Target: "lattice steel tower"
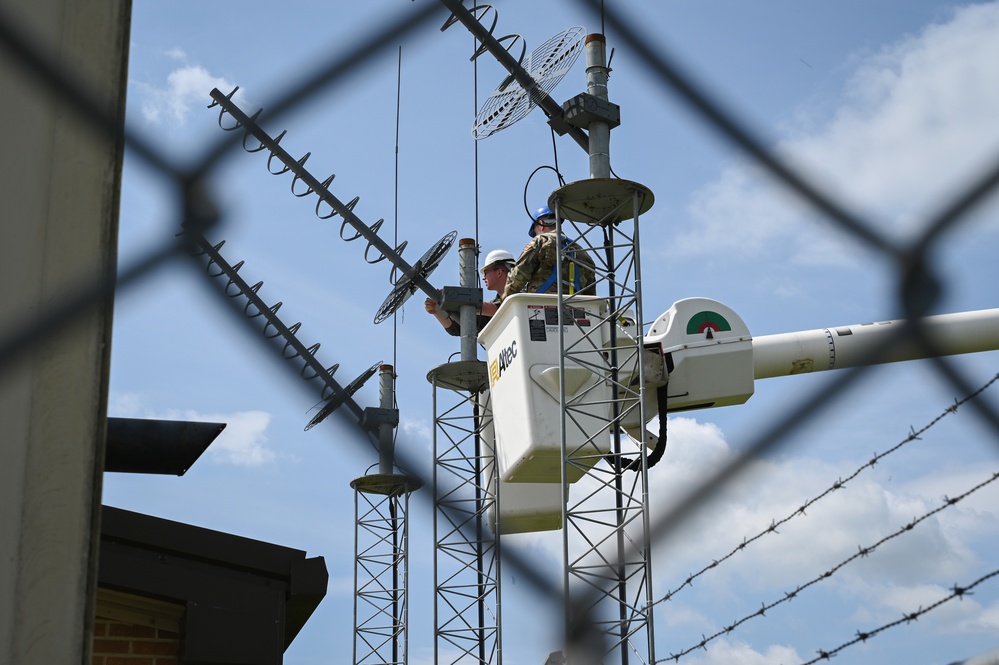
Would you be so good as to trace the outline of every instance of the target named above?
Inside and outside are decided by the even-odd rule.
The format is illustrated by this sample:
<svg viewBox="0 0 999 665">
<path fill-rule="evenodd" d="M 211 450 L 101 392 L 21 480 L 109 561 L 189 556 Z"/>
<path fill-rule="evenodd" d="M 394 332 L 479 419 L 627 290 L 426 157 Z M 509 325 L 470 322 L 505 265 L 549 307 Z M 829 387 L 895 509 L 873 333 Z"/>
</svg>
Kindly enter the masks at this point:
<svg viewBox="0 0 999 665">
<path fill-rule="evenodd" d="M 502 495 L 519 484 L 530 484 L 540 506 L 550 496 L 546 488 L 562 488 L 552 508 L 557 523 L 539 528 L 563 528 L 566 657 L 571 662 L 654 663 L 647 476 L 648 449 L 658 438 L 645 432 L 666 375 L 662 355 L 644 345 L 638 222 L 654 201 L 650 190 L 638 183 L 610 177 L 609 143 L 611 128 L 619 124 L 619 108 L 608 101 L 605 41 L 601 34 L 586 37 L 587 91 L 564 103 L 561 121 L 587 131 L 591 178 L 559 187 L 547 201 L 556 218 L 555 295 L 511 294 L 482 334 L 488 353 L 501 494 L 501 518 L 511 510 Z M 575 282 L 574 277 L 585 269 L 587 255 L 594 265 L 595 287 Z M 550 519 L 540 507 L 536 519 Z"/>
<path fill-rule="evenodd" d="M 567 223 L 578 236 L 575 242 L 587 248 L 596 265 L 597 295 L 607 301 L 601 315 L 584 330 L 572 313 L 580 296 L 564 294 L 561 259 L 558 263 L 560 328 L 563 477 L 563 540 L 568 656 L 570 661 L 619 662 L 624 665 L 633 657 L 643 664 L 655 662 L 653 629 L 647 493 L 647 384 L 643 328 L 639 238 L 639 217 L 653 205 L 652 192 L 637 183 L 610 177 L 610 129 L 618 124 L 618 108 L 608 101 L 605 38 L 595 33 L 586 38 L 587 92 L 565 103 L 566 121 L 589 130 L 590 179 L 560 187 L 548 199 L 558 221 L 557 234 Z M 608 391 L 585 391 L 567 395 L 566 367 L 590 367 L 606 375 Z M 602 413 L 606 419 L 599 429 L 591 421 L 584 441 L 577 446 L 566 438 L 579 413 Z M 568 483 L 574 467 L 587 468 L 586 478 L 573 486 Z M 599 448 L 609 440 L 609 455 L 594 461 L 591 442 Z M 600 634 L 602 643 L 594 643 L 587 630 Z M 608 410 L 600 404 L 609 398 Z"/>
<path fill-rule="evenodd" d="M 499 665 L 501 661 L 499 541 L 487 527 L 489 516 L 497 504 L 495 468 L 492 451 L 491 417 L 488 411 L 488 381 L 485 363 L 476 359 L 475 302 L 481 301 L 481 293 L 475 288 L 476 250 L 474 239 L 461 239 L 459 245 L 460 287 L 454 291 L 445 290 L 445 300 L 457 304 L 461 331 L 461 360 L 442 365 L 430 371 L 427 378 L 433 386 L 434 431 L 433 435 L 434 457 L 433 487 L 435 494 L 434 533 L 434 583 L 435 663 L 475 663 Z"/>
<path fill-rule="evenodd" d="M 403 665 L 408 662 L 408 592 L 409 495 L 423 484 L 416 478 L 395 472 L 393 460 L 393 440 L 399 412 L 394 408 L 394 373 L 391 365 L 381 365 L 380 370 L 380 408 L 365 408 L 364 425 L 379 433 L 379 471 L 353 480 L 350 485 L 355 491 L 354 641 L 353 646 L 353 664 L 358 665 Z"/>
</svg>

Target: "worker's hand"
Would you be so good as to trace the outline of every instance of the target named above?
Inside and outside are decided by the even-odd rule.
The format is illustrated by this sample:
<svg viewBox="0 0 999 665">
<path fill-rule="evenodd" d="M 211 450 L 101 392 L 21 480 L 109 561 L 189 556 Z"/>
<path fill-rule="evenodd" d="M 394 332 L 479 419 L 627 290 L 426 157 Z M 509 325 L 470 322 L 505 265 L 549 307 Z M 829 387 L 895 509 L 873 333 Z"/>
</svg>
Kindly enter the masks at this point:
<svg viewBox="0 0 999 665">
<path fill-rule="evenodd" d="M 433 299 L 428 297 L 425 301 L 425 308 L 427 312 L 436 315 L 437 313 L 437 303 Z"/>
</svg>

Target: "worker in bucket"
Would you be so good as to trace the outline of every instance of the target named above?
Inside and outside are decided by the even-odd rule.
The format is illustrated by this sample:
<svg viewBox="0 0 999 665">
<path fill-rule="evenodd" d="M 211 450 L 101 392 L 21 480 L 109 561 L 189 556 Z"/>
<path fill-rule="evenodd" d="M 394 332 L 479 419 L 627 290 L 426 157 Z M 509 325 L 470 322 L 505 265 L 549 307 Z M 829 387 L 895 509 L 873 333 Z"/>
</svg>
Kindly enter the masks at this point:
<svg viewBox="0 0 999 665">
<path fill-rule="evenodd" d="M 476 318 L 476 325 L 477 331 L 481 331 L 498 309 L 508 276 L 515 262 L 513 255 L 505 249 L 495 249 L 486 255 L 481 271 L 485 288 L 496 293 L 496 297 L 490 302 L 484 302 Z M 435 301 L 431 298 L 427 298 L 425 302 L 426 311 L 434 315 L 448 333 L 454 336 L 460 336 L 460 323 L 448 313 L 439 310 Z"/>
<path fill-rule="evenodd" d="M 557 245 L 555 216 L 547 205 L 534 212 L 529 234 L 532 239 L 525 247 L 507 279 L 503 297 L 518 293 L 557 293 L 556 279 Z M 563 251 L 562 275 L 565 295 L 579 294 L 596 295 L 594 262 L 581 247 L 563 234 L 561 240 Z"/>
</svg>

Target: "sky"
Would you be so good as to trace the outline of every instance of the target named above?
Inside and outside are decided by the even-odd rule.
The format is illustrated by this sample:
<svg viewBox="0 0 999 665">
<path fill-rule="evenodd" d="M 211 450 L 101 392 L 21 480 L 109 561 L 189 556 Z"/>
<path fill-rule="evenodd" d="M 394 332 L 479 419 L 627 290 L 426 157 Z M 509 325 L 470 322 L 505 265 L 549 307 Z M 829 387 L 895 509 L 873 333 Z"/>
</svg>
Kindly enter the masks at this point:
<svg viewBox="0 0 999 665">
<path fill-rule="evenodd" d="M 606 9 L 622 12 L 658 54 L 668 54 L 771 150 L 892 240 L 909 241 L 999 157 L 999 2 L 713 2 L 605 0 Z M 284 656 L 293 665 L 342 662 L 352 641 L 353 493 L 348 483 L 378 464 L 374 450 L 334 418 L 305 432 L 318 407 L 315 395 L 225 309 L 189 262 L 177 261 L 116 296 L 109 416 L 228 422 L 226 430 L 184 477 L 106 474 L 103 503 L 299 549 L 325 558 L 330 574 L 328 595 Z M 999 472 L 999 437 L 965 404 L 869 469 L 871 456 L 891 449 L 965 397 L 926 360 L 873 368 L 847 391 L 829 396 L 804 425 L 652 546 L 653 574 L 654 618 L 656 659 L 667 659 L 795 589 Z M 651 188 L 656 202 L 640 223 L 645 323 L 684 297 L 707 296 L 734 308 L 756 336 L 899 318 L 897 268 L 774 181 L 663 83 L 627 42 L 583 2 L 497 2 L 497 35 L 520 34 L 530 49 L 573 25 L 605 34 L 612 55 L 609 99 L 621 107 L 621 125 L 611 132 L 611 163 L 615 174 Z M 319 178 L 336 173 L 330 190 L 370 225 L 383 217 L 382 238 L 409 242 L 403 256 L 412 262 L 450 231 L 517 254 L 527 241 L 527 216 L 557 185 L 552 166 L 569 182 L 588 177 L 588 159 L 570 138 L 553 138 L 540 110 L 481 142 L 471 138 L 474 112 L 505 75 L 488 54 L 471 63 L 472 37 L 459 25 L 440 32 L 443 17 L 397 42 L 265 127 L 293 155 L 312 153 L 308 165 Z M 391 288 L 387 264 L 365 264 L 363 243 L 342 241 L 336 221 L 316 218 L 313 200 L 291 196 L 291 177 L 268 175 L 265 156 L 234 149 L 213 170 L 209 191 L 223 218 L 208 235 L 229 262 L 246 261 L 240 273 L 268 303 L 281 302 L 284 322 L 303 322 L 298 336 L 346 384 L 376 362 L 392 363 L 398 376 L 399 447 L 420 466 L 432 460 L 433 405 L 427 373 L 460 350 L 414 296 L 392 320 L 371 323 Z M 428 0 L 372 0 L 364 3 L 152 2 L 133 2 L 126 114 L 129 128 L 181 165 L 193 165 L 225 137 L 208 93 L 217 86 L 249 113 L 269 105 L 322 64 L 350 53 L 378 28 L 427 7 Z M 697 665 L 798 664 L 926 606 L 999 567 L 999 491 L 991 483 L 779 606 L 676 661 Z M 775 422 L 840 377 L 828 372 L 758 381 L 747 404 L 670 416 L 667 454 L 649 474 L 651 517 L 657 518 Z M 837 658 L 861 665 L 890 662 L 943 665 L 999 647 L 999 579 L 992 577 L 971 594 L 841 652 Z M 999 212 L 994 195 L 942 235 L 930 257 L 944 288 L 934 314 L 997 307 Z M 125 152 L 119 245 L 123 269 L 175 236 L 180 218 L 174 191 L 134 154 Z M 559 617 L 513 569 L 502 580 L 505 661 L 541 663 L 558 645 Z M 410 663 L 433 662 L 432 504 L 423 489 L 411 496 Z M 562 536 L 554 532 L 510 537 L 503 545 L 528 554 L 541 573 L 560 580 Z M 860 469 L 849 483 L 673 594 L 686 579 Z M 999 352 L 953 358 L 969 385 L 978 389 L 999 372 Z M 586 89 L 582 59 L 551 94 L 560 103 Z M 429 278 L 437 288 L 459 282 L 456 247 Z M 361 407 L 379 404 L 376 379 L 355 395 Z M 999 407 L 995 386 L 977 399 Z"/>
</svg>

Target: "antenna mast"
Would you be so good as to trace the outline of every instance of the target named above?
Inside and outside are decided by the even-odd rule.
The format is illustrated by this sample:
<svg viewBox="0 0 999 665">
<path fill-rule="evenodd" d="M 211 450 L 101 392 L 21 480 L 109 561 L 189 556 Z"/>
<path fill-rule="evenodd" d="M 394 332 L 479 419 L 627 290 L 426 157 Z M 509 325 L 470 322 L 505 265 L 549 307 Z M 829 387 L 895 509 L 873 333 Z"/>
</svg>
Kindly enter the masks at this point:
<svg viewBox="0 0 999 665">
<path fill-rule="evenodd" d="M 571 661 L 610 662 L 616 652 L 622 665 L 634 657 L 647 664 L 655 662 L 652 611 L 646 440 L 635 440 L 624 431 L 646 421 L 646 387 L 639 249 L 639 217 L 653 205 L 653 193 L 639 183 L 610 177 L 610 130 L 620 124 L 619 107 L 609 101 L 605 37 L 597 33 L 586 37 L 587 91 L 563 104 L 565 122 L 588 130 L 590 179 L 567 184 L 551 194 L 548 205 L 556 214 L 559 235 L 565 224 L 581 235 L 574 242 L 587 248 L 596 265 L 597 295 L 606 294 L 606 308 L 594 308 L 577 294 L 565 294 L 561 273 L 556 280 L 558 285 L 563 473 L 563 542 L 565 577 L 567 658 Z M 610 395 L 587 390 L 567 394 L 566 367 L 601 367 Z M 582 413 L 598 415 L 601 425 L 586 428 L 592 433 L 583 446 L 570 440 L 571 425 Z M 587 464 L 586 490 L 571 491 L 571 470 Z M 600 313 L 583 328 L 574 311 L 576 306 Z M 610 450 L 601 461 L 584 459 L 593 446 Z M 558 273 L 562 272 L 564 246 L 560 243 Z M 601 335 L 593 336 L 591 329 L 600 328 Z M 609 396 L 610 408 L 600 406 Z M 597 632 L 602 642 L 593 643 Z"/>
</svg>

